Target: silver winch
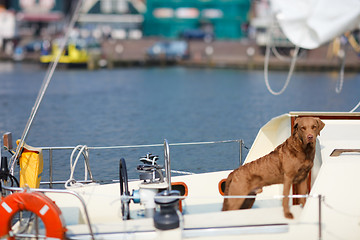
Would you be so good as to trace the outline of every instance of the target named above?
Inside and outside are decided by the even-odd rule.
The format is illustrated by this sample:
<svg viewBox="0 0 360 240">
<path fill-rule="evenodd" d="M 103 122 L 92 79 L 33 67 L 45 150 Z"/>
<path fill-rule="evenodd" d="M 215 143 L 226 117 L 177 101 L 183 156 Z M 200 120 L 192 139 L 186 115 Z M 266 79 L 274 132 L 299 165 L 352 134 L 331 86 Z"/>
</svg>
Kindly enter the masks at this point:
<svg viewBox="0 0 360 240">
<path fill-rule="evenodd" d="M 157 164 L 159 157 L 150 153 L 147 154 L 139 159 L 142 163 L 137 166 L 137 170 L 139 174 L 140 182 L 138 190 L 133 190 L 131 194 L 128 189 L 128 185 L 126 164 L 124 158 L 120 159 L 120 189 L 122 208 L 123 219 L 125 220 L 130 219 L 130 214 L 129 203 L 131 199 L 135 203 L 140 203 L 144 206 L 145 210 L 145 217 L 153 217 L 155 212 L 156 205 L 154 200 L 156 195 L 157 194 L 162 191 L 165 190 L 171 191 L 171 182 L 170 163 L 169 144 L 165 139 L 164 144 L 164 149 L 165 171 L 166 176 L 165 178 L 162 172 L 164 167 Z"/>
</svg>

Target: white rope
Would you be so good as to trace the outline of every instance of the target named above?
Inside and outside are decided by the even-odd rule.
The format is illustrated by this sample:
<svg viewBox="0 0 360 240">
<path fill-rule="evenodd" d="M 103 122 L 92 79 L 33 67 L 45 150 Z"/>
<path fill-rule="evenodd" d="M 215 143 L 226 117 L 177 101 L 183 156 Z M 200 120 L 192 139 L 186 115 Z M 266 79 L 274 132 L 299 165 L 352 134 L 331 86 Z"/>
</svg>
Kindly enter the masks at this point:
<svg viewBox="0 0 360 240">
<path fill-rule="evenodd" d="M 271 51 L 274 55 L 275 56 L 280 60 L 283 61 L 291 61 L 291 58 L 284 56 L 281 55 L 278 51 L 275 46 L 271 46 Z"/>
<path fill-rule="evenodd" d="M 186 175 L 193 175 L 196 173 L 184 171 L 175 170 L 171 170 L 172 173 L 174 173 Z M 163 168 L 162 171 L 165 171 Z"/>
<path fill-rule="evenodd" d="M 360 107 L 360 100 L 357 105 L 351 110 L 350 111 L 350 112 L 354 112 L 356 109 Z"/>
<path fill-rule="evenodd" d="M 65 188 L 67 188 L 75 186 L 79 187 L 84 185 L 82 183 L 78 183 L 74 178 L 74 174 L 77 163 L 81 155 L 84 154 L 84 162 L 85 168 L 84 166 L 85 171 L 84 176 L 84 180 L 87 181 L 87 177 L 88 161 L 88 149 L 86 145 L 77 145 L 73 150 L 70 157 L 70 175 L 69 179 L 65 182 Z M 74 154 L 78 151 L 79 151 L 74 161 L 73 163 Z"/>
<path fill-rule="evenodd" d="M 269 83 L 268 73 L 268 69 L 270 56 L 270 50 L 271 34 L 273 27 L 272 25 L 267 35 L 267 40 L 265 57 L 264 64 L 264 77 L 266 86 L 269 92 L 274 95 L 281 95 L 286 89 L 290 81 L 294 71 L 296 62 L 298 55 L 300 47 L 299 46 L 295 46 L 295 48 L 291 62 L 290 67 L 286 81 L 282 89 L 281 90 L 277 92 L 273 91 Z M 274 19 L 272 24 L 273 26 L 274 24 Z"/>
<path fill-rule="evenodd" d="M 171 170 L 172 173 L 174 173 L 186 175 L 193 175 L 196 173 L 184 171 L 175 170 Z"/>
<path fill-rule="evenodd" d="M 347 49 L 346 47 L 344 54 L 345 54 L 342 60 L 342 62 L 340 74 L 339 87 L 340 88 L 339 91 L 337 86 L 336 89 L 335 89 L 337 93 L 340 93 L 341 91 L 344 79 L 344 73 L 345 63 L 345 59 L 347 51 Z M 357 110 L 360 106 L 360 100 L 355 107 L 349 111 L 351 113 Z M 345 35 L 347 38 L 350 44 L 354 47 L 351 43 L 351 42 L 348 35 L 346 33 Z"/>
<path fill-rule="evenodd" d="M 271 51 L 274 55 L 275 56 L 280 60 L 282 61 L 286 61 L 290 62 L 292 58 L 290 57 L 284 56 L 279 53 L 275 46 L 272 46 L 271 49 Z M 299 53 L 297 57 L 298 59 L 304 57 L 305 55 L 305 51 L 300 52 L 299 50 Z"/>
<path fill-rule="evenodd" d="M 343 87 L 344 77 L 345 64 L 346 60 L 347 47 L 345 47 L 344 51 L 344 55 L 340 57 L 342 58 L 340 71 L 340 75 L 337 86 L 336 86 L 335 90 L 337 94 L 341 93 Z"/>
<path fill-rule="evenodd" d="M 269 83 L 268 73 L 268 69 L 270 54 L 270 49 L 268 45 L 266 48 L 266 54 L 264 64 L 264 76 L 266 85 L 269 92 L 274 95 L 281 95 L 286 89 L 290 81 L 294 71 L 298 53 L 299 51 L 299 46 L 296 46 L 295 49 L 293 57 L 291 63 L 288 75 L 285 83 L 283 87 L 280 91 L 277 92 L 273 91 Z"/>
</svg>

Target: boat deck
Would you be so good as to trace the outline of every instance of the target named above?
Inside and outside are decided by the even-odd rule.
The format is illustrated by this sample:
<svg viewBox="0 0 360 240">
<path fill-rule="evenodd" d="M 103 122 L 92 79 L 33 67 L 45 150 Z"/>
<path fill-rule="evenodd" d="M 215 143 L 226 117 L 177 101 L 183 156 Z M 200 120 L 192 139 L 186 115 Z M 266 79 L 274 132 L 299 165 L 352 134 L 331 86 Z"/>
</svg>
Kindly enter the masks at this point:
<svg viewBox="0 0 360 240">
<path fill-rule="evenodd" d="M 282 185 L 277 185 L 264 188 L 264 192 L 258 195 L 253 209 L 221 212 L 223 198 L 219 190 L 219 184 L 232 170 L 225 171 L 173 177 L 171 182 L 184 183 L 187 188 L 186 198 L 182 201 L 183 218 L 181 236 L 186 239 L 240 239 L 303 239 L 359 239 L 360 235 L 359 219 L 360 215 L 360 193 L 356 184 L 360 182 L 360 176 L 357 171 L 360 167 L 360 153 L 353 150 L 360 147 L 360 139 L 356 133 L 360 133 L 360 121 L 353 119 L 332 119 L 324 118 L 325 127 L 318 138 L 315 163 L 311 176 L 311 192 L 304 207 L 297 205 L 291 206 L 291 210 L 295 217 L 293 220 L 285 219 L 281 205 Z M 155 229 L 152 218 L 144 218 L 144 211 L 142 205 L 130 203 L 130 215 L 132 220 L 122 221 L 119 183 L 100 185 L 95 184 L 71 189 L 83 197 L 87 207 L 94 233 L 97 238 L 116 239 L 126 238 L 137 239 L 157 239 L 159 235 Z M 245 161 L 250 161 L 270 151 L 290 135 L 291 129 L 291 119 L 295 114 L 286 114 L 272 120 L 261 129 Z M 72 196 L 67 196 L 55 194 L 49 194 L 62 209 L 67 224 L 68 236 L 75 239 L 90 239 L 89 231 L 80 202 L 76 203 Z M 330 156 L 334 149 L 351 149 L 351 152 L 340 153 L 335 156 Z M 130 191 L 139 187 L 140 181 L 129 182 Z"/>
</svg>

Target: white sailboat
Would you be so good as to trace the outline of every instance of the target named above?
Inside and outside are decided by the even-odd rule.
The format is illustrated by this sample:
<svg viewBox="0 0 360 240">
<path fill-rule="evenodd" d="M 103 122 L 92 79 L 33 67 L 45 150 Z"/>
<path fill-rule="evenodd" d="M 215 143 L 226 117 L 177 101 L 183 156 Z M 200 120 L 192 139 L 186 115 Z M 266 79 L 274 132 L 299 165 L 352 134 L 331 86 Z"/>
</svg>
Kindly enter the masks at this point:
<svg viewBox="0 0 360 240">
<path fill-rule="evenodd" d="M 252 209 L 231 211 L 221 211 L 224 197 L 236 197 L 247 198 L 251 196 L 223 196 L 223 183 L 232 170 L 171 177 L 170 150 L 171 144 L 164 140 L 164 167 L 160 166 L 155 156 L 146 156 L 138 166 L 139 180 L 131 181 L 127 179 L 126 160 L 120 159 L 119 170 L 120 182 L 101 184 L 91 181 L 91 170 L 87 161 L 88 152 L 86 146 L 74 148 L 78 153 L 72 168 L 74 172 L 80 156 L 84 156 L 87 171 L 90 175 L 90 181 L 78 182 L 70 177 L 66 184 L 66 189 L 51 189 L 39 188 L 38 175 L 27 182 L 30 188 L 20 188 L 8 185 L 11 181 L 2 181 L 3 196 L 0 203 L 0 239 L 16 239 L 20 238 L 39 239 L 327 239 L 360 239 L 360 192 L 356 185 L 360 180 L 358 172 L 360 168 L 360 113 L 352 112 L 348 113 L 306 112 L 291 112 L 272 119 L 261 128 L 246 158 L 245 163 L 252 161 L 268 153 L 290 136 L 295 118 L 307 116 L 319 117 L 326 125 L 317 140 L 314 166 L 309 176 L 310 192 L 306 195 L 297 195 L 294 190 L 289 197 L 293 199 L 308 198 L 305 206 L 296 205 L 296 201 L 290 206 L 295 219 L 284 218 L 281 205 L 282 196 L 282 185 L 274 185 L 264 188 L 262 193 L 257 195 L 255 204 Z M 41 161 L 40 153 L 45 149 L 29 147 L 21 141 L 15 155 L 23 155 L 27 152 Z M 13 222 L 12 218 L 17 212 L 30 212 L 27 222 Z M 10 171 L 6 174 L 11 175 L 14 165 L 10 163 Z M 28 173 L 20 173 L 23 178 L 20 182 L 24 181 Z M 41 169 L 41 164 L 36 169 Z"/>
</svg>

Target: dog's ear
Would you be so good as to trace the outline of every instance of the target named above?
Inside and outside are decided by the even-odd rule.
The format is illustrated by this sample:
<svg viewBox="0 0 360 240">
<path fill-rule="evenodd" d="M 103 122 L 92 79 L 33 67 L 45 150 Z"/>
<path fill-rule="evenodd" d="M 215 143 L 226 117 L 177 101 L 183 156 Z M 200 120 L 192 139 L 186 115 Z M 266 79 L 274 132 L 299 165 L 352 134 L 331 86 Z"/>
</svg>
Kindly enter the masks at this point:
<svg viewBox="0 0 360 240">
<path fill-rule="evenodd" d="M 293 135 L 297 132 L 298 128 L 298 124 L 299 118 L 296 118 L 294 122 L 293 131 Z"/>
<path fill-rule="evenodd" d="M 318 134 L 320 137 L 320 131 L 324 128 L 325 124 L 318 118 L 315 118 L 316 122 L 317 120 L 318 128 Z"/>
</svg>

